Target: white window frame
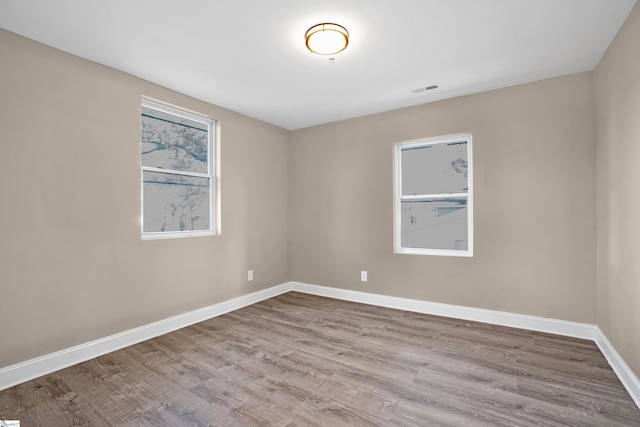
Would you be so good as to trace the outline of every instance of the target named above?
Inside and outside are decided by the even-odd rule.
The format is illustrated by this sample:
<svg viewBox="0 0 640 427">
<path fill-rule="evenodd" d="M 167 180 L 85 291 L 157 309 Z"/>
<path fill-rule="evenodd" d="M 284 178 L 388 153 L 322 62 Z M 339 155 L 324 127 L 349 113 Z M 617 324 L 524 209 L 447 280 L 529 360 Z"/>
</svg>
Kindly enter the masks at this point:
<svg viewBox="0 0 640 427">
<path fill-rule="evenodd" d="M 216 187 L 217 189 L 216 174 L 217 122 L 212 118 L 177 107 L 171 106 L 144 98 L 141 101 L 141 107 L 150 108 L 168 114 L 198 122 L 207 126 L 208 143 L 207 148 L 207 173 L 200 173 L 145 166 L 142 165 L 142 153 L 140 153 L 141 175 L 140 181 L 141 185 L 141 240 L 150 240 L 208 236 L 217 235 Z M 209 228 L 205 230 L 196 230 L 149 232 L 144 232 L 144 172 L 153 172 L 202 178 L 207 178 L 209 182 Z"/>
<path fill-rule="evenodd" d="M 400 254 L 434 255 L 441 256 L 473 257 L 473 249 L 474 245 L 473 238 L 473 172 L 472 133 L 462 133 L 460 134 L 449 135 L 399 142 L 394 145 L 394 252 Z M 402 247 L 402 201 L 413 200 L 438 199 L 443 197 L 450 198 L 466 198 L 468 213 L 467 217 L 468 245 L 467 250 L 458 250 Z M 468 179 L 468 193 L 435 194 L 402 195 L 402 150 L 408 148 L 415 148 L 423 146 L 456 142 L 466 141 L 467 145 Z"/>
</svg>

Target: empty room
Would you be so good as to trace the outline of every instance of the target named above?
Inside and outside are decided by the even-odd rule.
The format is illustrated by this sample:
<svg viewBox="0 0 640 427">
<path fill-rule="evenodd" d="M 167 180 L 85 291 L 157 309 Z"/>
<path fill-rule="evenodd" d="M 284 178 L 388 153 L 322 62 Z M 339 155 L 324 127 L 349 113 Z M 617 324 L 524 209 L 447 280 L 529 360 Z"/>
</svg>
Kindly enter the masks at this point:
<svg viewBox="0 0 640 427">
<path fill-rule="evenodd" d="M 635 0 L 277 0 L 114 0 L 1 0 L 0 9 L 0 426 L 640 426 L 640 192 L 640 7 Z"/>
</svg>

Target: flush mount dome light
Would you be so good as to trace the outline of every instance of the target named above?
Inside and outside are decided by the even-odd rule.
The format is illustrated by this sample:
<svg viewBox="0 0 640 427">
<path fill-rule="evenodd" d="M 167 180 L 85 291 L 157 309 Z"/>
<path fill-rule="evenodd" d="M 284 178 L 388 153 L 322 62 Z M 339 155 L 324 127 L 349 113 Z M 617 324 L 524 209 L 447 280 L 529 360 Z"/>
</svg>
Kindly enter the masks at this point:
<svg viewBox="0 0 640 427">
<path fill-rule="evenodd" d="M 322 55 L 334 55 L 346 49 L 349 39 L 349 33 L 343 26 L 332 23 L 322 23 L 313 26 L 307 30 L 305 35 L 307 48 L 314 53 Z"/>
</svg>

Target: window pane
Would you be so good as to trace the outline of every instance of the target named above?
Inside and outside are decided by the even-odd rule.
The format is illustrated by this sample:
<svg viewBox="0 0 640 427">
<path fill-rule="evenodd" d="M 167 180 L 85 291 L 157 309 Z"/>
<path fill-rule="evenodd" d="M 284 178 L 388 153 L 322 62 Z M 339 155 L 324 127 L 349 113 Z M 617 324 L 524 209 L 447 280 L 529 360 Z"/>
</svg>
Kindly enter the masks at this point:
<svg viewBox="0 0 640 427">
<path fill-rule="evenodd" d="M 401 206 L 401 230 L 401 247 L 410 248 L 443 249 L 450 250 L 468 250 L 468 211 L 466 198 L 447 198 L 417 201 L 402 201 Z"/>
<path fill-rule="evenodd" d="M 206 124 L 143 106 L 141 120 L 141 154 L 143 166 L 153 167 L 201 173 L 208 173 L 208 128 Z"/>
<path fill-rule="evenodd" d="M 193 177 L 144 171 L 143 176 L 143 210 L 144 214 L 143 221 L 143 232 L 164 232 L 210 230 L 210 220 L 209 213 L 210 203 L 209 178 Z"/>
<path fill-rule="evenodd" d="M 443 143 L 413 148 L 405 148 L 401 150 L 402 174 L 402 195 L 415 195 L 461 193 L 468 193 L 468 176 L 467 141 L 461 142 Z"/>
</svg>

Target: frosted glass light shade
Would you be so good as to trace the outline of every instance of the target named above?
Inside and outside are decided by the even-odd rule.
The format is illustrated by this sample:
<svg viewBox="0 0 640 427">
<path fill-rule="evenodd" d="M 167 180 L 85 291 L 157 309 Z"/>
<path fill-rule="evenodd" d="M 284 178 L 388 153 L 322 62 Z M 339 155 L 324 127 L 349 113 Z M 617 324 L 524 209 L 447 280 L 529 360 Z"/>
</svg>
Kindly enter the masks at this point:
<svg viewBox="0 0 640 427">
<path fill-rule="evenodd" d="M 307 30 L 305 37 L 306 39 L 306 46 L 311 52 L 322 55 L 333 55 L 342 51 L 347 47 L 349 39 L 349 34 L 345 27 L 333 23 L 322 23 L 313 26 Z"/>
</svg>

